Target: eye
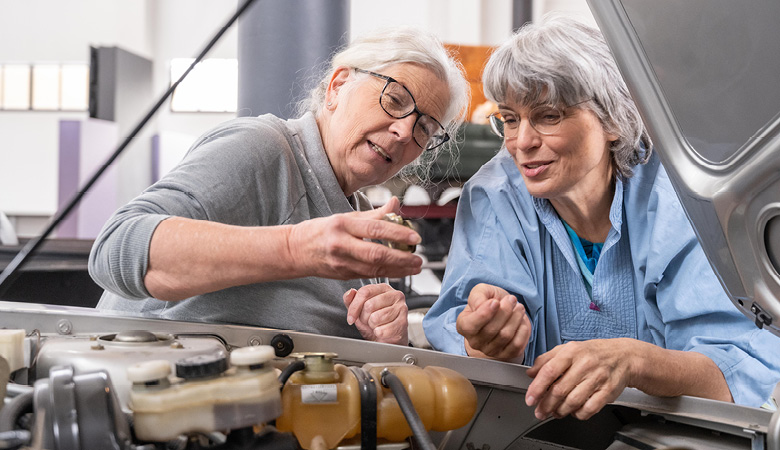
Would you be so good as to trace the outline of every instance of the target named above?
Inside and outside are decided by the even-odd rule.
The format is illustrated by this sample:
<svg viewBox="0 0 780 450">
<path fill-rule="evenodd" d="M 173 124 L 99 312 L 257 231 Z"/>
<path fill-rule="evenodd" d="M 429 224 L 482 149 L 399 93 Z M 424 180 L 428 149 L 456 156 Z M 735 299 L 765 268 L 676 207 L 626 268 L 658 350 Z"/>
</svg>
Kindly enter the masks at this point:
<svg viewBox="0 0 780 450">
<path fill-rule="evenodd" d="M 542 125 L 555 125 L 559 123 L 562 119 L 562 113 L 558 110 L 554 108 L 544 107 L 534 111 L 534 115 L 533 117 L 534 123 Z"/>
<path fill-rule="evenodd" d="M 401 104 L 401 99 L 397 94 L 391 93 L 387 93 L 384 95 L 385 103 L 386 105 L 390 107 L 399 107 Z"/>
<path fill-rule="evenodd" d="M 426 115 L 423 115 L 418 122 L 418 125 L 422 128 L 422 132 L 428 137 L 435 135 L 440 128 L 439 126 L 433 119 Z"/>
<path fill-rule="evenodd" d="M 509 113 L 499 113 L 498 118 L 503 122 L 506 127 L 511 128 L 515 128 L 519 125 L 519 121 L 515 114 Z"/>
</svg>

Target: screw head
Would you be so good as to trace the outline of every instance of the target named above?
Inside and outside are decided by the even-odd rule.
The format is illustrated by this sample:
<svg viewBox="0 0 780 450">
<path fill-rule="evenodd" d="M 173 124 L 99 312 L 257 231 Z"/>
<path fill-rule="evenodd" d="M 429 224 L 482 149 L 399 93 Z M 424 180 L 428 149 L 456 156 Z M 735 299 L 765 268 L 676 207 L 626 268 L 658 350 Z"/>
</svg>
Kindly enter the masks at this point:
<svg viewBox="0 0 780 450">
<path fill-rule="evenodd" d="M 60 319 L 57 323 L 56 327 L 59 334 L 66 335 L 67 335 L 71 334 L 72 330 L 72 325 L 70 321 L 66 319 Z"/>
</svg>

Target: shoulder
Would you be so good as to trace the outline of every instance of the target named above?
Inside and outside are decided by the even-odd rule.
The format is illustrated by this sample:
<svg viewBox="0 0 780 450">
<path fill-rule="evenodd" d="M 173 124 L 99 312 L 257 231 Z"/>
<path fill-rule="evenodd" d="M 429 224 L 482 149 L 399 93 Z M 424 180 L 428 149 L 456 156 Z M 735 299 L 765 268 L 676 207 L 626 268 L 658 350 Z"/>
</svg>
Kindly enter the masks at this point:
<svg viewBox="0 0 780 450">
<path fill-rule="evenodd" d="M 627 215 L 649 216 L 648 218 L 659 215 L 666 220 L 687 220 L 678 196 L 667 174 L 655 151 L 649 161 L 645 164 L 637 166 L 634 170 L 634 177 L 624 181 L 624 199 Z"/>
<path fill-rule="evenodd" d="M 272 115 L 268 114 L 257 117 L 242 117 L 225 122 L 210 130 L 198 138 L 190 149 L 188 154 L 206 151 L 218 146 L 221 153 L 230 153 L 252 150 L 251 154 L 263 154 L 263 150 L 270 151 L 274 149 L 290 148 L 289 139 L 294 133 L 284 121 Z"/>
<path fill-rule="evenodd" d="M 649 162 L 636 168 L 634 176 L 625 182 L 624 202 L 626 218 L 629 228 L 629 235 L 632 240 L 632 247 L 635 251 L 650 252 L 656 255 L 664 255 L 667 259 L 698 246 L 698 241 L 687 217 L 677 194 L 655 151 Z"/>
</svg>

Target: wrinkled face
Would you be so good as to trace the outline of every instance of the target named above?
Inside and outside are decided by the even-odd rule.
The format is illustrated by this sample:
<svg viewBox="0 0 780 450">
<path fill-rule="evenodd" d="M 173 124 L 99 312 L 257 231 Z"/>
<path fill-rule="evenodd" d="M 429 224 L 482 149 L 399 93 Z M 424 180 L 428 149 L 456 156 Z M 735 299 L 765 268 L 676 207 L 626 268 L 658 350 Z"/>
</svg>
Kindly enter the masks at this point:
<svg viewBox="0 0 780 450">
<path fill-rule="evenodd" d="M 402 168 L 419 157 L 423 150 L 413 139 L 413 128 L 418 115 L 414 113 L 402 119 L 396 119 L 387 114 L 380 105 L 379 99 L 386 81 L 369 75 L 360 75 L 347 68 L 339 68 L 332 77 L 326 98 L 326 105 L 319 123 L 325 149 L 340 185 L 348 196 L 361 187 L 380 184 L 394 175 Z M 419 110 L 441 122 L 450 100 L 448 86 L 431 71 L 417 64 L 402 63 L 390 66 L 380 71 L 384 75 L 394 78 L 411 92 Z"/>
<path fill-rule="evenodd" d="M 564 113 L 559 128 L 552 134 L 542 134 L 529 124 L 528 115 L 533 106 L 529 107 L 509 102 L 498 105 L 501 115 L 508 123 L 515 120 L 516 129 L 506 134 L 505 144 L 521 174 L 531 195 L 538 198 L 545 198 L 553 201 L 566 199 L 578 201 L 596 193 L 605 193 L 612 179 L 612 165 L 610 145 L 617 137 L 606 133 L 600 121 L 591 110 L 578 107 L 558 107 Z"/>
</svg>

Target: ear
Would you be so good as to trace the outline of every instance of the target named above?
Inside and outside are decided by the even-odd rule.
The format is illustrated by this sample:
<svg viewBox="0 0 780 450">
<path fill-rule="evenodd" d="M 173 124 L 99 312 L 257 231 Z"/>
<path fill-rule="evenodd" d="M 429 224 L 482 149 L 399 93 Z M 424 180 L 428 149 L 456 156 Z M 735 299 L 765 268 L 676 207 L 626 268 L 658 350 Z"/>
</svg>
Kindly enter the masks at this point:
<svg viewBox="0 0 780 450">
<path fill-rule="evenodd" d="M 333 110 L 337 105 L 339 93 L 345 84 L 349 79 L 351 75 L 351 69 L 344 66 L 340 66 L 332 73 L 325 96 L 326 109 Z"/>
</svg>

